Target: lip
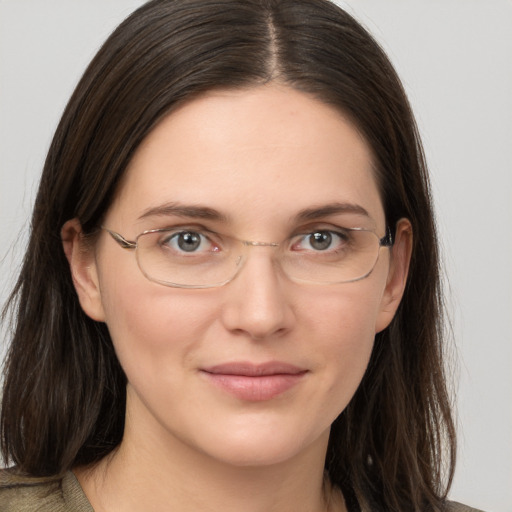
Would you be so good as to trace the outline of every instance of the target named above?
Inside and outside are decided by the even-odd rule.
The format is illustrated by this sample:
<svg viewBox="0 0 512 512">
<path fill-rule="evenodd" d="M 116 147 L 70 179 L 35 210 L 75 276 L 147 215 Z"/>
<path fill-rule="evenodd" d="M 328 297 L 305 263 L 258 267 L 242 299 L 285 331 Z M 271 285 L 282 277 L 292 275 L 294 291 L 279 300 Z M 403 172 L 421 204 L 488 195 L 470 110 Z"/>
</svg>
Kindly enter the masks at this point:
<svg viewBox="0 0 512 512">
<path fill-rule="evenodd" d="M 270 400 L 284 393 L 299 384 L 308 371 L 297 366 L 282 362 L 269 362 L 261 364 L 255 364 L 247 362 L 233 362 L 207 367 L 200 370 L 210 383 L 241 400 L 257 402 Z"/>
</svg>

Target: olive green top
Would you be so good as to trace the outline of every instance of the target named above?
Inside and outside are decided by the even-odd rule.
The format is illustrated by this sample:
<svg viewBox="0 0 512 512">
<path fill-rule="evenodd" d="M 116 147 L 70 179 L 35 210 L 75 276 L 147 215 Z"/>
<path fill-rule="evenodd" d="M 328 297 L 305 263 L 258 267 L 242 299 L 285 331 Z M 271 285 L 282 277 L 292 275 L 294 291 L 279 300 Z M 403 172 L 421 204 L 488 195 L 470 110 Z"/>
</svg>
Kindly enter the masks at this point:
<svg viewBox="0 0 512 512">
<path fill-rule="evenodd" d="M 79 483 L 72 472 L 67 472 L 64 477 L 30 478 L 17 476 L 7 471 L 0 471 L 0 512 L 94 512 Z"/>
<path fill-rule="evenodd" d="M 63 477 L 31 478 L 18 476 L 8 471 L 0 471 L 0 512 L 94 512 L 78 481 L 72 472 L 68 472 Z M 451 501 L 447 506 L 446 512 L 483 512 Z"/>
</svg>

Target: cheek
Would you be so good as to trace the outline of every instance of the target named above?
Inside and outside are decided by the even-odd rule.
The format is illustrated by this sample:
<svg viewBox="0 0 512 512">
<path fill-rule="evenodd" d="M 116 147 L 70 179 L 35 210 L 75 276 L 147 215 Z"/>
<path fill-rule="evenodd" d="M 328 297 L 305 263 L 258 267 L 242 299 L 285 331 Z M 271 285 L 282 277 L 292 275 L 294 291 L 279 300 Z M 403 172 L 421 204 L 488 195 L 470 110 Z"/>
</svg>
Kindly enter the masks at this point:
<svg viewBox="0 0 512 512">
<path fill-rule="evenodd" d="M 191 291 L 167 288 L 149 282 L 144 277 L 120 271 L 117 276 L 129 275 L 130 279 L 117 280 L 113 278 L 104 281 L 102 298 L 106 321 L 117 355 L 129 381 L 141 379 L 148 381 L 160 379 L 164 376 L 166 380 L 172 379 L 178 372 L 169 370 L 185 367 L 199 348 L 200 341 L 214 317 L 211 302 L 205 294 L 200 292 L 192 295 Z"/>
<path fill-rule="evenodd" d="M 324 290 L 302 307 L 303 314 L 309 318 L 308 323 L 314 332 L 318 334 L 317 338 L 322 339 L 333 350 L 340 349 L 353 350 L 357 351 L 359 346 L 367 340 L 373 340 L 375 333 L 375 327 L 380 307 L 381 295 L 380 290 L 375 287 L 361 285 L 364 281 L 344 284 L 336 289 Z"/>
<path fill-rule="evenodd" d="M 380 294 L 369 286 L 358 286 L 344 285 L 337 293 L 334 291 L 311 303 L 307 310 L 310 320 L 311 336 L 316 342 L 315 350 L 321 355 L 318 371 L 324 376 L 329 398 L 325 403 L 333 420 L 347 405 L 360 383 L 368 364 L 374 344 L 375 326 L 380 304 Z"/>
</svg>

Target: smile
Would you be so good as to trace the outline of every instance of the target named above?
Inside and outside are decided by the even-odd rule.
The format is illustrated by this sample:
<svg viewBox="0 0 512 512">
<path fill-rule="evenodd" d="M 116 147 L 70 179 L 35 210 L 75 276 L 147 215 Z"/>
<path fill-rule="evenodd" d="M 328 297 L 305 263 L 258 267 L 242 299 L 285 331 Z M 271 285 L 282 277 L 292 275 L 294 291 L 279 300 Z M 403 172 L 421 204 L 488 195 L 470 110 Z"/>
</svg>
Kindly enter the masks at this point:
<svg viewBox="0 0 512 512">
<path fill-rule="evenodd" d="M 201 373 L 215 386 L 241 400 L 254 402 L 271 400 L 296 386 L 309 371 L 285 363 L 274 362 L 257 365 L 243 362 L 241 363 L 229 363 L 201 369 Z"/>
</svg>

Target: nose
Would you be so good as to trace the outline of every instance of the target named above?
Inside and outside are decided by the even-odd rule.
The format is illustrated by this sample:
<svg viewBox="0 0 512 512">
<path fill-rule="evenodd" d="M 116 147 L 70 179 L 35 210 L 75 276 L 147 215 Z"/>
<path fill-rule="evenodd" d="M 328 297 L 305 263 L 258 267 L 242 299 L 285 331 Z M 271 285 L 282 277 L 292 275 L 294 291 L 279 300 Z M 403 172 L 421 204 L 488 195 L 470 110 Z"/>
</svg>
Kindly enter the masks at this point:
<svg viewBox="0 0 512 512">
<path fill-rule="evenodd" d="M 287 290 L 291 284 L 287 280 L 274 263 L 272 247 L 262 246 L 252 248 L 237 276 L 224 287 L 225 297 L 222 314 L 223 324 L 229 331 L 244 334 L 252 339 L 261 340 L 281 335 L 290 330 L 293 326 L 295 319 L 294 309 L 291 299 L 291 290 Z"/>
</svg>

